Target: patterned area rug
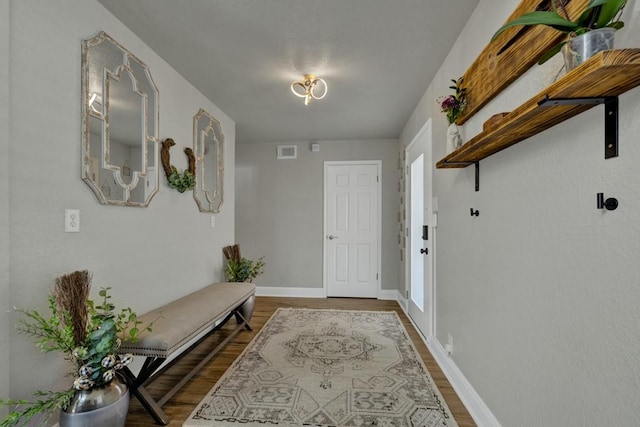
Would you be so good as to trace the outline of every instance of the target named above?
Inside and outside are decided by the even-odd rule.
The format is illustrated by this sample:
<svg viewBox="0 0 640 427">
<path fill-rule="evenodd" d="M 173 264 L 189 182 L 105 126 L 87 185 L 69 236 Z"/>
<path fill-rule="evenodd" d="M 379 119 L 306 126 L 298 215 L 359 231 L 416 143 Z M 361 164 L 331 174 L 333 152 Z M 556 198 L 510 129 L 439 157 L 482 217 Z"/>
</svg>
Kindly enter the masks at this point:
<svg viewBox="0 0 640 427">
<path fill-rule="evenodd" d="M 182 425 L 187 426 L 405 426 L 425 427 L 457 425 L 416 350 L 396 312 L 352 311 L 280 308 L 273 316 Z"/>
</svg>

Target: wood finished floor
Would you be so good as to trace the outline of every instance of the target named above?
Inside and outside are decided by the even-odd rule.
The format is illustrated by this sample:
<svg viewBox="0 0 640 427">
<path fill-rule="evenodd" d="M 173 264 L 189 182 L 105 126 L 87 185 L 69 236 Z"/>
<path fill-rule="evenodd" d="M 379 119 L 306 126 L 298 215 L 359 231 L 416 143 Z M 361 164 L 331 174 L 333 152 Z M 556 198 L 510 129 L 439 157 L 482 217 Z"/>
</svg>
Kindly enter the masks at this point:
<svg viewBox="0 0 640 427">
<path fill-rule="evenodd" d="M 252 321 L 253 331 L 242 331 L 231 341 L 195 376 L 162 407 L 170 420 L 169 426 L 180 426 L 215 383 L 279 307 L 308 308 L 326 308 L 352 310 L 367 310 L 396 311 L 400 317 L 412 340 L 457 422 L 461 427 L 476 426 L 469 414 L 435 361 L 413 326 L 406 316 L 397 302 L 369 299 L 335 298 L 322 299 L 318 298 L 301 298 L 257 297 Z M 235 322 L 231 321 L 223 328 L 204 341 L 169 369 L 147 388 L 156 399 L 160 398 L 178 382 L 194 366 L 234 328 Z M 126 427 L 150 426 L 155 424 L 136 399 L 132 397 Z"/>
</svg>

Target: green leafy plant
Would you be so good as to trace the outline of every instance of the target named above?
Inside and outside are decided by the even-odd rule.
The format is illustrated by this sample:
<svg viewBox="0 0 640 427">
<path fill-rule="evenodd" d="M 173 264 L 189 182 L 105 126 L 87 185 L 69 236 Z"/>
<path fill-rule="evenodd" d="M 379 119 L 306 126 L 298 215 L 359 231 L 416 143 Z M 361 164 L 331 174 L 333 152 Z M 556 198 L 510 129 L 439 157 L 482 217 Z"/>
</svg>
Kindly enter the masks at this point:
<svg viewBox="0 0 640 427">
<path fill-rule="evenodd" d="M 168 183 L 169 187 L 177 190 L 178 192 L 183 193 L 188 190 L 192 190 L 195 185 L 195 177 L 189 170 L 185 170 L 182 174 L 178 172 L 175 166 L 171 166 L 172 173 L 168 178 Z"/>
<path fill-rule="evenodd" d="M 225 277 L 230 282 L 241 282 L 252 281 L 254 278 L 263 273 L 265 264 L 264 257 L 260 257 L 257 261 L 250 260 L 241 256 L 239 260 L 229 259 L 224 270 Z"/>
<path fill-rule="evenodd" d="M 463 78 L 461 77 L 457 80 L 450 80 L 454 83 L 449 88 L 455 91 L 453 95 L 446 96 L 438 100 L 440 105 L 441 111 L 446 114 L 449 124 L 453 124 L 463 112 L 467 104 L 466 97 L 466 88 L 462 88 Z"/>
<path fill-rule="evenodd" d="M 592 30 L 607 27 L 617 29 L 623 28 L 624 24 L 619 19 L 627 0 L 590 0 L 584 11 L 573 22 L 568 15 L 563 0 L 559 0 L 559 5 L 556 0 L 551 0 L 553 11 L 536 11 L 527 13 L 505 24 L 494 34 L 492 41 L 507 28 L 520 25 L 525 26 L 544 25 L 566 34 L 571 37 L 583 34 Z M 538 62 L 541 65 L 561 50 L 567 39 L 555 45 L 542 55 Z"/>
<path fill-rule="evenodd" d="M 88 298 L 80 301 L 73 301 L 79 295 L 88 295 L 90 276 L 84 271 L 65 276 L 58 279 L 54 293 L 48 297 L 51 316 L 47 318 L 35 310 L 14 309 L 24 316 L 19 322 L 17 328 L 19 332 L 35 337 L 37 347 L 44 352 L 60 351 L 74 367 L 69 375 L 75 378 L 71 389 L 59 392 L 50 391 L 44 392 L 39 390 L 34 393 L 35 401 L 6 399 L 0 401 L 0 405 L 15 405 L 15 409 L 0 423 L 0 427 L 16 426 L 20 421 L 25 424 L 36 415 L 41 413 L 45 414 L 42 425 L 48 420 L 54 410 L 65 409 L 68 405 L 76 390 L 86 390 L 109 383 L 114 377 L 117 371 L 128 365 L 134 359 L 131 354 L 121 355 L 117 353 L 123 339 L 134 343 L 143 330 L 151 331 L 152 325 L 141 326 L 141 322 L 131 308 L 124 308 L 117 312 L 114 305 L 110 302 L 109 287 L 99 289 L 101 301 L 98 305 Z M 66 294 L 58 288 L 58 280 L 74 277 L 74 289 L 71 294 Z M 84 276 L 83 290 L 78 293 L 75 286 L 82 280 L 77 280 L 78 275 Z"/>
</svg>

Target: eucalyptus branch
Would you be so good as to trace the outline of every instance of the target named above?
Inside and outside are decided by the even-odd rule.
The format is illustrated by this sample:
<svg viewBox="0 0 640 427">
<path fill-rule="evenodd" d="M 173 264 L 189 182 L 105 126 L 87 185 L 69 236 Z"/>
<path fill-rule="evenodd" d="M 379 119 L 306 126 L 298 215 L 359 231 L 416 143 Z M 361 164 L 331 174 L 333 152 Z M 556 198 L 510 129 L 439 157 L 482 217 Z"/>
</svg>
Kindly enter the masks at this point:
<svg viewBox="0 0 640 427">
<path fill-rule="evenodd" d="M 16 409 L 10 412 L 6 418 L 0 422 L 0 427 L 4 427 L 17 426 L 20 421 L 25 420 L 29 420 L 36 415 L 42 413 L 46 415 L 40 420 L 40 425 L 45 425 L 51 416 L 53 411 L 62 409 L 67 407 L 75 392 L 73 389 L 60 392 L 46 391 L 48 392 L 36 391 L 33 396 L 44 398 L 32 402 L 25 400 L 14 400 L 10 399 L 4 400 L 0 399 L 0 406 L 12 405 L 16 405 Z M 22 425 L 26 425 L 24 422 Z"/>
<path fill-rule="evenodd" d="M 25 315 L 28 319 L 20 319 L 20 325 L 16 328 L 20 332 L 40 339 L 36 343 L 40 349 L 46 352 L 55 350 L 59 350 L 70 353 L 74 350 L 73 331 L 72 326 L 69 325 L 62 327 L 56 310 L 52 308 L 53 316 L 47 320 L 39 312 L 32 310 L 14 309 L 16 311 Z"/>
</svg>

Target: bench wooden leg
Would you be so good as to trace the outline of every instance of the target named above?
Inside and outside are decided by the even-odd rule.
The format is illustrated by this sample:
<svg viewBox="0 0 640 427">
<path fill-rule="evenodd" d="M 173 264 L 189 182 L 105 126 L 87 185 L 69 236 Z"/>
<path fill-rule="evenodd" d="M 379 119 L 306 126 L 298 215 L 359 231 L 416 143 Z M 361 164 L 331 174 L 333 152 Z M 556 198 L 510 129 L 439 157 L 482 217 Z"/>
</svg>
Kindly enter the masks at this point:
<svg viewBox="0 0 640 427">
<path fill-rule="evenodd" d="M 145 409 L 151 416 L 154 420 L 156 424 L 163 425 L 167 425 L 169 422 L 169 418 L 163 411 L 161 407 L 152 397 L 148 392 L 144 386 L 140 386 L 132 392 L 133 394 L 140 402 Z"/>
<path fill-rule="evenodd" d="M 160 358 L 147 357 L 147 358 L 137 378 L 127 366 L 120 371 L 128 384 L 130 393 L 137 398 L 145 409 L 152 417 L 156 424 L 165 425 L 169 424 L 169 418 L 163 411 L 160 404 L 157 403 L 149 393 L 144 386 L 151 376 L 164 361 L 166 359 Z"/>
</svg>

